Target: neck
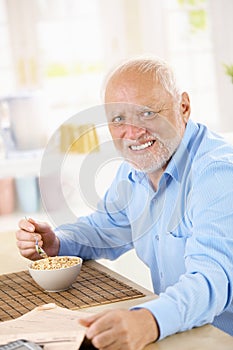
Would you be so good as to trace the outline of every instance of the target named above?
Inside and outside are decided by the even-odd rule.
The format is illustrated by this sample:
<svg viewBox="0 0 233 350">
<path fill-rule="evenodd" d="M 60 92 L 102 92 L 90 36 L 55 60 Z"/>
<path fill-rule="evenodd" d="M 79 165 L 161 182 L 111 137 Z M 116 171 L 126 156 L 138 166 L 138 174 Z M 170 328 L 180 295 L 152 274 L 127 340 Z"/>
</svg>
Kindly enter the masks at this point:
<svg viewBox="0 0 233 350">
<path fill-rule="evenodd" d="M 165 168 L 161 168 L 163 169 L 160 169 L 154 172 L 150 173 L 147 174 L 152 186 L 155 191 L 157 191 L 158 185 L 161 177 L 164 172 Z"/>
</svg>

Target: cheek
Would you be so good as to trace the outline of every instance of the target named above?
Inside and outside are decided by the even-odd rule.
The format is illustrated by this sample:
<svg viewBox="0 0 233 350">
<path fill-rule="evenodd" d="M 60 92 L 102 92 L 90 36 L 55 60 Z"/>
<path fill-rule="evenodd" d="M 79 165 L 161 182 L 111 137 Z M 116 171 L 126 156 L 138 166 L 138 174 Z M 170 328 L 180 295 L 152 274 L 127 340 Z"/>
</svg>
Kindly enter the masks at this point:
<svg viewBox="0 0 233 350">
<path fill-rule="evenodd" d="M 121 128 L 111 127 L 113 128 L 109 127 L 109 129 L 114 145 L 117 150 L 122 150 L 123 144 L 122 146 L 122 141 L 123 137 Z"/>
<path fill-rule="evenodd" d="M 123 131 L 121 127 L 113 127 L 109 126 L 109 129 L 112 139 L 115 140 L 119 139 L 123 137 Z"/>
<path fill-rule="evenodd" d="M 180 136 L 180 125 L 177 124 L 179 123 L 173 123 L 173 121 L 170 121 L 164 118 L 164 119 L 159 120 L 158 124 L 157 122 L 157 128 L 153 131 L 156 133 L 162 138 L 160 139 L 171 139 L 177 137 L 179 134 Z"/>
</svg>

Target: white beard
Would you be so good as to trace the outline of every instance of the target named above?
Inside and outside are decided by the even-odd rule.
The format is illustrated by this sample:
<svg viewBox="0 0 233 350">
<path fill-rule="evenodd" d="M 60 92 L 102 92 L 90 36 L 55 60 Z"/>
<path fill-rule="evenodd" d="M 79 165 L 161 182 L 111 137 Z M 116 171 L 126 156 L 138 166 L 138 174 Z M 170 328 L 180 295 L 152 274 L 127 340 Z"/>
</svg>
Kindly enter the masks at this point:
<svg viewBox="0 0 233 350">
<path fill-rule="evenodd" d="M 152 136 L 155 137 L 157 146 L 156 153 L 155 155 L 149 147 L 148 150 L 142 154 L 138 153 L 138 155 L 136 150 L 133 155 L 129 148 L 129 142 L 127 139 L 124 143 L 124 149 L 119 151 L 126 161 L 130 163 L 135 169 L 147 173 L 152 173 L 162 169 L 167 163 L 175 152 L 179 145 L 182 138 L 178 135 L 174 138 L 170 140 L 164 140 L 162 141 L 157 138 L 157 134 Z"/>
</svg>

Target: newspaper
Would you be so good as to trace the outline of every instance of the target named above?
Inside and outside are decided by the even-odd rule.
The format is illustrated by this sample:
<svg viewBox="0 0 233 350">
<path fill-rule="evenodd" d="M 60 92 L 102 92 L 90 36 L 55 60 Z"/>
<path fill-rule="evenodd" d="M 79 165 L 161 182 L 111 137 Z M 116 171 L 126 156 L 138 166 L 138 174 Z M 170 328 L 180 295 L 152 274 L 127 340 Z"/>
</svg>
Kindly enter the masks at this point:
<svg viewBox="0 0 233 350">
<path fill-rule="evenodd" d="M 56 349 L 77 350 L 80 346 L 84 338 L 85 332 L 85 328 L 79 324 L 78 319 L 88 314 L 77 310 L 71 310 L 57 306 L 58 305 L 51 303 L 53 304 L 46 304 L 38 307 L 18 318 L 0 323 L 0 344 L 5 344 L 11 341 L 19 339 L 26 339 L 44 346 L 44 349 Z"/>
</svg>

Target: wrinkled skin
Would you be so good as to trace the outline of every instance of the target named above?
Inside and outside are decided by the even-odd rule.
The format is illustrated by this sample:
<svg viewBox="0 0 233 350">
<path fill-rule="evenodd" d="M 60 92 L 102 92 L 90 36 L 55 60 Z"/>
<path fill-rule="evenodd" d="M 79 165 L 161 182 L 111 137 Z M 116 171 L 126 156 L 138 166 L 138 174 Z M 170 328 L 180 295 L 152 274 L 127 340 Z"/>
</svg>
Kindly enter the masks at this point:
<svg viewBox="0 0 233 350">
<path fill-rule="evenodd" d="M 113 76 L 107 84 L 105 95 L 106 109 L 106 113 L 109 125 L 109 129 L 116 148 L 121 153 L 124 158 L 136 168 L 147 173 L 149 178 L 155 189 L 170 159 L 179 145 L 183 136 L 190 113 L 190 105 L 188 93 L 184 92 L 176 98 L 170 94 L 157 82 L 152 79 L 151 74 L 139 73 L 138 70 Z M 148 146 L 148 140 L 152 144 Z"/>
<path fill-rule="evenodd" d="M 21 255 L 31 260 L 36 260 L 41 258 L 39 254 L 36 252 L 35 245 L 36 238 L 37 236 L 39 246 L 43 247 L 43 248 L 49 256 L 54 256 L 58 255 L 59 247 L 59 241 L 55 234 L 51 228 L 47 223 L 38 222 L 30 218 L 29 220 L 24 219 L 20 220 L 19 225 L 19 229 L 16 233 L 17 245 Z"/>
<path fill-rule="evenodd" d="M 101 350 L 115 350 L 119 349 L 130 350 L 139 350 L 144 348 L 147 344 L 156 340 L 159 334 L 159 330 L 156 321 L 151 313 L 145 309 L 131 310 L 119 310 L 108 310 L 80 320 L 81 324 L 87 327 L 87 331 L 86 336 L 92 340 L 94 346 Z M 37 236 L 39 241 L 39 245 L 45 249 L 48 255 L 53 256 L 57 255 L 59 250 L 59 242 L 51 228 L 47 223 L 37 222 L 32 219 L 22 219 L 19 223 L 19 229 L 16 233 L 17 243 L 20 252 L 23 256 L 32 260 L 36 260 L 40 258 L 35 249 L 35 233 Z"/>
<path fill-rule="evenodd" d="M 159 181 L 170 159 L 181 141 L 190 113 L 190 106 L 188 94 L 183 92 L 178 101 L 159 85 L 152 80 L 150 74 L 142 74 L 132 70 L 129 74 L 115 76 L 108 82 L 105 95 L 106 109 L 110 131 L 115 145 L 119 152 L 134 166 L 147 173 L 152 185 L 156 189 Z M 159 335 L 159 329 L 156 320 L 149 310 L 145 309 L 123 310 L 119 309 L 105 311 L 82 319 L 80 323 L 87 327 L 86 336 L 92 340 L 94 346 L 101 350 L 141 350 L 148 344 L 158 339 Z M 35 250 L 35 233 L 38 238 L 40 244 L 50 257 L 57 255 L 59 251 L 59 241 L 55 234 L 48 224 L 22 219 L 19 224 L 19 229 L 16 233 L 17 245 L 21 254 L 25 257 L 35 261 L 39 257 Z M 115 111 L 116 106 L 121 108 Z"/>
<path fill-rule="evenodd" d="M 87 338 L 91 339 L 94 346 L 101 350 L 141 350 L 148 344 L 154 341 L 158 338 L 158 328 L 154 318 L 148 310 L 144 309 L 139 309 L 130 311 L 121 309 L 116 310 L 108 310 L 80 320 L 81 324 L 88 327 L 86 334 Z"/>
</svg>

